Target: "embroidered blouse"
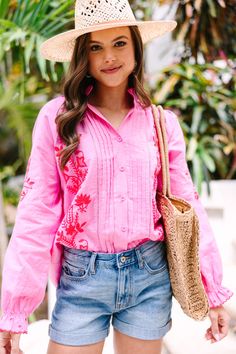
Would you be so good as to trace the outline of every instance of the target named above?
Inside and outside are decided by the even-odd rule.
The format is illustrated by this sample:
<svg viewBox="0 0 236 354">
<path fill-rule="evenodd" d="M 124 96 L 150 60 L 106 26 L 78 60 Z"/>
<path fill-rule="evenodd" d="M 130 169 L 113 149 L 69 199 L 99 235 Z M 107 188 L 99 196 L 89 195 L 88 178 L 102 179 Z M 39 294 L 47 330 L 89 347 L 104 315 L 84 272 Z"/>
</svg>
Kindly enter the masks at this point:
<svg viewBox="0 0 236 354">
<path fill-rule="evenodd" d="M 60 278 L 63 244 L 69 247 L 99 252 L 121 252 L 149 240 L 164 241 L 164 234 L 155 198 L 156 190 L 161 188 L 161 168 L 157 137 L 155 131 L 151 107 L 143 108 L 133 88 L 129 88 L 128 93 L 132 96 L 133 105 L 118 128 L 115 128 L 97 108 L 88 103 L 83 119 L 76 127 L 76 131 L 80 136 L 80 143 L 76 151 L 72 154 L 62 172 L 59 167 L 59 152 L 65 145 L 57 133 L 55 118 L 62 107 L 65 96 L 56 97 L 45 104 L 40 111 L 35 123 L 32 136 L 32 147 L 18 206 L 15 223 L 4 261 L 1 301 L 2 315 L 0 319 L 0 330 L 6 330 L 18 333 L 27 333 L 27 318 L 40 304 L 43 300 L 49 275 L 56 287 Z M 220 254 L 205 211 L 193 184 L 186 162 L 184 137 L 176 115 L 169 110 L 165 110 L 170 166 L 171 190 L 173 194 L 186 199 L 194 206 L 200 220 L 200 265 L 202 278 L 211 308 L 222 304 L 233 295 L 232 291 L 222 286 L 222 267 Z"/>
</svg>

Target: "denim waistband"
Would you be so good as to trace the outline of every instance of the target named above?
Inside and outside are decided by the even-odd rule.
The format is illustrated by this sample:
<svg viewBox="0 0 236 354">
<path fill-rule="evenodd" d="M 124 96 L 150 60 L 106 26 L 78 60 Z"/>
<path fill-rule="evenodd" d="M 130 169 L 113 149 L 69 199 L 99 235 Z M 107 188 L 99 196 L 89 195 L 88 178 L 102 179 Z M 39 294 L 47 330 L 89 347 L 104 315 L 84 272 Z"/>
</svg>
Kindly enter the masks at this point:
<svg viewBox="0 0 236 354">
<path fill-rule="evenodd" d="M 161 251 L 165 241 L 156 241 L 150 240 L 148 241 L 128 250 L 116 253 L 107 253 L 95 252 L 86 250 L 78 249 L 71 248 L 64 246 L 64 254 L 66 258 L 72 261 L 76 261 L 77 256 L 82 256 L 91 258 L 91 262 L 97 260 L 112 261 L 118 265 L 118 267 L 123 267 L 132 264 L 138 260 L 139 264 L 143 267 L 143 261 L 142 254 L 150 249 L 150 250 L 154 247 L 160 247 Z"/>
</svg>

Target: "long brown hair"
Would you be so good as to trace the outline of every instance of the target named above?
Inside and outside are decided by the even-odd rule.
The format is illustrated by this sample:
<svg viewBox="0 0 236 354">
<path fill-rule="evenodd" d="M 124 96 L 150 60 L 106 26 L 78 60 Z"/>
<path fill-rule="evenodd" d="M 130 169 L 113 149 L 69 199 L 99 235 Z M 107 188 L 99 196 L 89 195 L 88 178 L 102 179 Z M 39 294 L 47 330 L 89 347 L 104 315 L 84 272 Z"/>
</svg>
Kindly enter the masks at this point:
<svg viewBox="0 0 236 354">
<path fill-rule="evenodd" d="M 58 115 L 55 120 L 57 126 L 57 130 L 60 137 L 67 146 L 60 151 L 60 167 L 62 171 L 65 165 L 70 157 L 79 145 L 80 140 L 75 128 L 78 122 L 82 121 L 87 105 L 88 98 L 86 94 L 86 88 L 91 84 L 95 84 L 95 79 L 87 76 L 88 72 L 88 60 L 89 48 L 90 34 L 88 33 L 80 36 L 76 39 L 71 61 L 65 77 L 62 89 L 64 93 L 65 101 L 63 105 L 63 112 Z M 130 26 L 131 35 L 134 45 L 136 65 L 133 73 L 129 77 L 129 87 L 134 87 L 138 97 L 143 107 L 147 107 L 151 105 L 151 101 L 143 86 L 143 44 L 139 30 L 137 26 Z"/>
</svg>

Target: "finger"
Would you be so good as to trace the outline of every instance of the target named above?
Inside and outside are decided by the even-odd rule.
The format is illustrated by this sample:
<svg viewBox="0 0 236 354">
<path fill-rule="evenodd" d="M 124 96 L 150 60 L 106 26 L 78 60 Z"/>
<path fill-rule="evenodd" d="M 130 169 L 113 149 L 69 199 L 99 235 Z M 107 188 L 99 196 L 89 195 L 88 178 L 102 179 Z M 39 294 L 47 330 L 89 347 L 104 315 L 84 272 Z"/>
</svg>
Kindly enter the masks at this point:
<svg viewBox="0 0 236 354">
<path fill-rule="evenodd" d="M 0 347 L 0 354 L 8 354 L 6 349 L 4 347 Z"/>
<path fill-rule="evenodd" d="M 12 343 L 11 354 L 19 354 L 20 350 L 19 346 L 20 338 L 21 334 L 16 334 L 16 333 L 14 334 L 13 332 L 12 337 Z"/>
<path fill-rule="evenodd" d="M 207 333 L 205 336 L 206 339 L 209 340 L 213 338 L 214 338 L 211 333 Z"/>
<path fill-rule="evenodd" d="M 11 350 L 11 344 L 9 341 L 6 346 L 7 352 L 7 354 L 10 354 Z"/>
<path fill-rule="evenodd" d="M 213 336 L 211 333 L 207 339 L 210 341 L 211 341 L 211 343 L 217 342 L 217 341 Z"/>
<path fill-rule="evenodd" d="M 218 341 L 220 340 L 220 335 L 218 323 L 218 315 L 219 314 L 216 313 L 212 314 L 210 318 L 211 322 L 211 328 L 213 337 Z"/>
<path fill-rule="evenodd" d="M 210 338 L 211 332 L 209 328 L 208 328 L 205 333 L 205 338 L 208 339 Z"/>
<path fill-rule="evenodd" d="M 206 334 L 209 336 L 212 336 L 212 332 L 211 328 L 209 328 L 206 330 Z"/>
<path fill-rule="evenodd" d="M 222 340 L 228 333 L 229 328 L 229 324 L 226 322 L 225 321 L 224 325 L 219 326 L 220 328 L 220 336 Z"/>
<path fill-rule="evenodd" d="M 4 347 L 10 340 L 11 336 L 9 332 L 0 332 L 0 347 Z"/>
<path fill-rule="evenodd" d="M 211 343 L 216 342 L 215 338 L 213 337 L 211 328 L 208 328 L 206 331 L 205 336 L 206 340 L 211 341 Z"/>
</svg>

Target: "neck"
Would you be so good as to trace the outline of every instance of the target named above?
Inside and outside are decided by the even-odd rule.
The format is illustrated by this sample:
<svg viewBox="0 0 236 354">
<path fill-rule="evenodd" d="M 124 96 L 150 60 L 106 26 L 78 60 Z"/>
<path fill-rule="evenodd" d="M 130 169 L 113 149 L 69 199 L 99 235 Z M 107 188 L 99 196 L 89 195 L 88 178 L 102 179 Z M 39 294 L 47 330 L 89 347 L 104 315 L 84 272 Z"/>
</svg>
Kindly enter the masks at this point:
<svg viewBox="0 0 236 354">
<path fill-rule="evenodd" d="M 97 107 L 107 109 L 111 111 L 116 111 L 126 109 L 131 107 L 132 105 L 132 99 L 128 93 L 127 92 L 127 85 L 124 85 L 116 87 L 107 87 L 97 83 L 94 87 L 90 95 L 89 96 L 89 103 Z"/>
</svg>

